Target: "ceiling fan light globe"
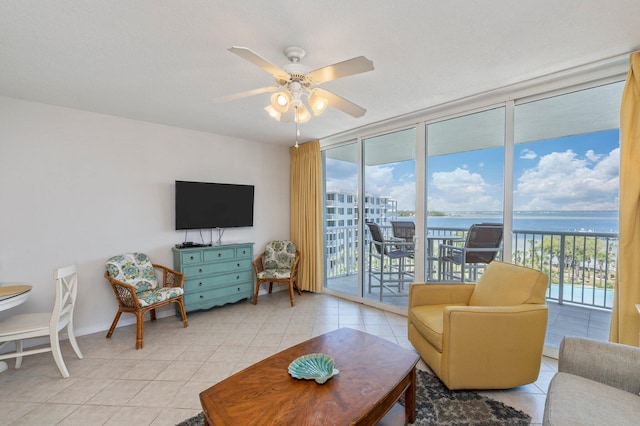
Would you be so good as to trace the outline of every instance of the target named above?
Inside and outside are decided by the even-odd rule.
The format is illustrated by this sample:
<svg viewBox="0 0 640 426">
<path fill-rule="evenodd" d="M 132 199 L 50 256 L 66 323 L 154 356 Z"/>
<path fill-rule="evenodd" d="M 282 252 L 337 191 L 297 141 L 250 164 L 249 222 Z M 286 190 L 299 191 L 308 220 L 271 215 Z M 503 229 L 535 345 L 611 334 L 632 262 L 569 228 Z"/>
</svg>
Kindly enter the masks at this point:
<svg viewBox="0 0 640 426">
<path fill-rule="evenodd" d="M 286 112 L 289 108 L 290 102 L 291 104 L 291 99 L 290 95 L 286 92 L 277 92 L 272 95 L 270 101 L 271 101 L 271 105 L 277 112 L 282 113 Z"/>
<path fill-rule="evenodd" d="M 296 114 L 295 121 L 298 123 L 304 123 L 308 122 L 311 118 L 311 115 L 307 109 L 303 106 L 298 106 L 300 107 L 296 107 Z"/>
<path fill-rule="evenodd" d="M 320 95 L 314 90 L 311 94 L 308 99 L 309 105 L 315 116 L 320 115 L 326 108 L 328 104 L 328 100 Z"/>
<path fill-rule="evenodd" d="M 264 108 L 272 118 L 277 119 L 275 120 L 280 121 L 282 114 L 274 109 L 273 106 L 269 105 L 268 106 Z"/>
</svg>

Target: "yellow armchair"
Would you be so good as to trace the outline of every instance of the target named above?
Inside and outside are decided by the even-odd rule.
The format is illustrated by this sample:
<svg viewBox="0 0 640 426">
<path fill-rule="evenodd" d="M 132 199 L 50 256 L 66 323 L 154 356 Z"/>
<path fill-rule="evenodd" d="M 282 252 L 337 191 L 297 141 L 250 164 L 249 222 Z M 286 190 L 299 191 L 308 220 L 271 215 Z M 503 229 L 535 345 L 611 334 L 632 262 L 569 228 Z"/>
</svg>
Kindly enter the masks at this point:
<svg viewBox="0 0 640 426">
<path fill-rule="evenodd" d="M 538 377 L 548 317 L 548 309 L 544 302 L 549 277 L 540 271 L 493 260 L 489 265 L 476 284 L 438 284 L 412 283 L 409 290 L 408 337 L 427 364 L 449 389 L 504 389 L 533 383 Z"/>
</svg>

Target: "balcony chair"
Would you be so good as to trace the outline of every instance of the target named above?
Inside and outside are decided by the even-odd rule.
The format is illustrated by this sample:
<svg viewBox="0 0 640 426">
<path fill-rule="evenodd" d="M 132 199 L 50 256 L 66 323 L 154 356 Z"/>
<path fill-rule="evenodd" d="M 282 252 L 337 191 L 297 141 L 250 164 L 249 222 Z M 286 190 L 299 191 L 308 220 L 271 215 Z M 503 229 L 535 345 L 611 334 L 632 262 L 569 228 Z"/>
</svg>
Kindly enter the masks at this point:
<svg viewBox="0 0 640 426">
<path fill-rule="evenodd" d="M 77 292 L 77 274 L 75 264 L 54 270 L 55 288 L 55 299 L 53 311 L 49 313 L 22 314 L 13 316 L 0 323 L 0 349 L 9 342 L 15 342 L 16 351 L 0 355 L 0 360 L 11 358 L 16 358 L 15 368 L 20 369 L 22 362 L 22 357 L 47 352 L 52 352 L 54 360 L 61 374 L 65 379 L 70 376 L 63 359 L 60 347 L 60 332 L 65 329 L 71 346 L 79 359 L 84 358 L 76 341 L 73 329 L 73 315 Z M 23 340 L 48 336 L 49 342 L 48 346 L 27 350 L 23 349 Z"/>
<path fill-rule="evenodd" d="M 408 338 L 431 369 L 449 389 L 503 389 L 526 385 L 537 380 L 541 362 L 549 310 L 544 302 L 549 278 L 542 272 L 521 266 L 494 261 L 489 264 L 477 283 L 412 283 L 409 290 L 408 321 Z"/>
<path fill-rule="evenodd" d="M 255 306 L 258 301 L 259 288 L 262 283 L 269 283 L 269 288 L 268 293 L 272 292 L 273 283 L 288 283 L 291 306 L 295 306 L 294 291 L 294 286 L 300 296 L 302 293 L 298 286 L 298 266 L 300 258 L 300 253 L 297 249 L 295 243 L 285 240 L 276 240 L 268 243 L 265 248 L 265 251 L 258 256 L 253 263 L 256 276 L 256 280 L 255 293 L 253 302 Z"/>
<path fill-rule="evenodd" d="M 447 280 L 464 282 L 468 280 L 473 281 L 477 281 L 478 271 L 483 268 L 497 257 L 501 252 L 501 246 L 503 235 L 503 224 L 497 224 L 483 223 L 470 226 L 464 245 L 446 244 L 439 245 L 438 268 L 438 280 L 443 281 Z"/>
<path fill-rule="evenodd" d="M 151 321 L 156 321 L 156 309 L 171 303 L 176 303 L 181 314 L 184 327 L 188 327 L 188 323 L 183 300 L 184 274 L 164 266 L 152 263 L 147 255 L 142 253 L 130 253 L 112 257 L 106 261 L 106 271 L 104 275 L 111 285 L 118 303 L 118 310 L 106 337 L 111 337 L 123 312 L 135 314 L 136 318 L 136 349 L 143 349 L 144 317 L 146 313 L 150 313 Z M 156 277 L 156 269 L 162 273 L 163 282 L 161 287 Z"/>
<path fill-rule="evenodd" d="M 414 252 L 406 249 L 407 247 L 413 247 L 414 243 L 401 242 L 397 239 L 385 240 L 378 224 L 371 222 L 366 222 L 370 232 L 369 249 L 368 291 L 371 293 L 373 288 L 380 288 L 379 299 L 381 302 L 384 296 L 399 296 L 406 295 L 406 293 L 402 294 L 405 286 L 413 280 L 413 265 L 407 263 L 407 259 L 412 259 Z M 377 280 L 378 284 L 374 284 L 371 280 Z M 384 294 L 385 289 L 391 293 Z M 398 249 L 399 246 L 405 249 Z M 377 267 L 373 265 L 377 263 Z"/>
<path fill-rule="evenodd" d="M 402 241 L 402 242 L 409 243 L 405 246 L 400 245 L 395 248 L 406 251 L 410 252 L 414 252 L 415 250 L 414 238 L 415 234 L 415 223 L 411 221 L 391 221 L 392 231 L 393 237 Z"/>
</svg>

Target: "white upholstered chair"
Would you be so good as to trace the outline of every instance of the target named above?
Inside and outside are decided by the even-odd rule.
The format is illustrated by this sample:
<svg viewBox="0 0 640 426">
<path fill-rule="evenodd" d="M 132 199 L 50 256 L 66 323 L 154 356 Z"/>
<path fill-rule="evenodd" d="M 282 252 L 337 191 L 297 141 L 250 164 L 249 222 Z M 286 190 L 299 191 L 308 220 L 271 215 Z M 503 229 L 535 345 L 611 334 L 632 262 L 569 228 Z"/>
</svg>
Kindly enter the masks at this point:
<svg viewBox="0 0 640 426">
<path fill-rule="evenodd" d="M 55 301 L 52 313 L 37 313 L 16 315 L 0 322 L 0 348 L 10 342 L 15 342 L 16 351 L 0 355 L 0 360 L 16 358 L 15 369 L 21 368 L 22 357 L 51 351 L 55 362 L 63 377 L 69 377 L 69 373 L 64 362 L 60 348 L 60 332 L 65 329 L 70 343 L 78 358 L 82 359 L 83 357 L 76 340 L 73 330 L 73 314 L 77 291 L 77 273 L 75 265 L 72 265 L 54 270 L 55 288 Z M 37 338 L 39 337 L 48 337 L 50 343 L 46 346 L 37 346 L 33 349 L 23 350 L 23 340 Z"/>
</svg>

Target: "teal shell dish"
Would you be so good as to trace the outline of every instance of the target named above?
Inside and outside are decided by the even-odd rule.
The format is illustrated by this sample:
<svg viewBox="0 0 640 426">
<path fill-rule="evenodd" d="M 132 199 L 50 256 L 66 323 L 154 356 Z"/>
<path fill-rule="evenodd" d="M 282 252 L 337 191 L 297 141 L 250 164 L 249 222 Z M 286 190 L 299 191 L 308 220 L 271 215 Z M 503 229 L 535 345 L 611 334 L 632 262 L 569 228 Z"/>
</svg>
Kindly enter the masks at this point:
<svg viewBox="0 0 640 426">
<path fill-rule="evenodd" d="M 288 371 L 291 376 L 298 379 L 313 379 L 319 384 L 323 384 L 330 378 L 339 373 L 339 370 L 334 368 L 334 361 L 332 357 L 328 355 L 320 353 L 314 353 L 301 356 L 289 364 Z"/>
</svg>

